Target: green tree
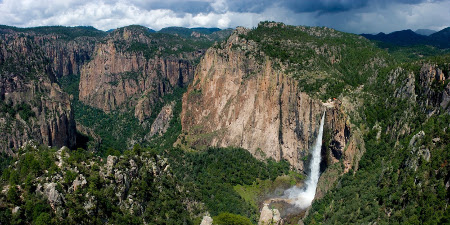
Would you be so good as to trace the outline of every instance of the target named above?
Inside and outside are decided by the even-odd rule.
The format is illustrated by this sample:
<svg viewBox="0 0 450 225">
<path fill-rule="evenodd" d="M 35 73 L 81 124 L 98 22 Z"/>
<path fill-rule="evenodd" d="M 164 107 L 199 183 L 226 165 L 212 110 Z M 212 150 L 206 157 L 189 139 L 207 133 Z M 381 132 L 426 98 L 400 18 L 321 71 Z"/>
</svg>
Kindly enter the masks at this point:
<svg viewBox="0 0 450 225">
<path fill-rule="evenodd" d="M 52 224 L 52 222 L 50 214 L 49 214 L 45 212 L 42 213 L 37 217 L 35 221 L 35 225 L 48 225 Z"/>
<path fill-rule="evenodd" d="M 16 205 L 18 205 L 20 202 L 20 196 L 16 186 L 15 185 L 11 185 L 7 193 L 7 200 L 12 203 Z"/>
</svg>

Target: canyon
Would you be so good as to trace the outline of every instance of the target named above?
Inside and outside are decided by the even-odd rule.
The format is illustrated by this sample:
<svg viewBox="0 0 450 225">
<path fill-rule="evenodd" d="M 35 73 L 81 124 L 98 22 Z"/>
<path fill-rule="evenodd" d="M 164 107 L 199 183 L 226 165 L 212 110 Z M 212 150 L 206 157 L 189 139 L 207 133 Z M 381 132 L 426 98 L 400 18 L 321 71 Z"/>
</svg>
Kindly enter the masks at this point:
<svg viewBox="0 0 450 225">
<path fill-rule="evenodd" d="M 267 224 L 358 223 L 445 222 L 450 185 L 448 153 L 450 102 L 449 56 L 444 50 L 432 57 L 413 59 L 399 56 L 360 36 L 324 27 L 291 26 L 281 23 L 265 21 L 252 29 L 238 27 L 233 30 L 171 27 L 156 32 L 145 27 L 133 25 L 105 32 L 89 27 L 57 27 L 23 28 L 0 26 L 0 136 L 1 168 L 0 221 L 38 221 L 37 217 L 50 218 L 54 222 L 119 224 L 125 221 L 138 223 L 209 224 L 226 219 L 249 223 Z M 294 201 L 307 192 L 307 205 Z M 295 193 L 287 200 L 286 189 Z"/>
</svg>

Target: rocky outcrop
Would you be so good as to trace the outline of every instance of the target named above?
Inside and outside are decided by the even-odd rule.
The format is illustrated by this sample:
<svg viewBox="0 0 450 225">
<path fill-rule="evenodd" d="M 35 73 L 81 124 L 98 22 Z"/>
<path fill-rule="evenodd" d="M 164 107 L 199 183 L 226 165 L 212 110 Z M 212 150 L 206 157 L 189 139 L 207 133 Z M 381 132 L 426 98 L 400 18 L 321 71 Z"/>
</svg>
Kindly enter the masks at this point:
<svg viewBox="0 0 450 225">
<path fill-rule="evenodd" d="M 49 202 L 53 209 L 56 209 L 56 207 L 61 206 L 63 203 L 63 198 L 56 188 L 57 184 L 55 183 L 45 183 L 43 186 L 43 194 L 47 197 Z"/>
<path fill-rule="evenodd" d="M 402 98 L 415 103 L 417 96 L 415 88 L 415 77 L 413 72 L 411 71 L 407 71 L 404 69 L 400 67 L 398 67 L 390 72 L 388 79 L 389 84 L 400 86 L 394 91 L 394 96 L 398 98 Z M 397 85 L 397 84 L 401 84 L 402 85 Z"/>
<path fill-rule="evenodd" d="M 201 225 L 211 225 L 213 224 L 213 220 L 209 215 L 205 215 L 202 220 L 200 224 Z"/>
<path fill-rule="evenodd" d="M 258 224 L 259 225 L 280 225 L 284 224 L 282 218 L 281 220 L 281 215 L 278 209 L 269 209 L 268 204 L 264 204 L 263 208 L 261 210 L 260 218 Z"/>
<path fill-rule="evenodd" d="M 239 37 L 249 31 L 243 28 L 238 28 L 229 39 L 218 48 L 210 48 L 198 66 L 193 83 L 183 97 L 183 107 L 181 117 L 184 135 L 180 137 L 180 144 L 188 146 L 193 146 L 200 149 L 209 146 L 232 146 L 246 148 L 255 156 L 259 158 L 272 158 L 278 160 L 286 159 L 294 168 L 304 171 L 307 163 L 305 159 L 318 133 L 320 117 L 326 111 L 326 126 L 332 133 L 332 140 L 333 157 L 339 160 L 350 135 L 350 131 L 346 119 L 338 103 L 331 102 L 327 105 L 299 90 L 298 81 L 286 74 L 278 61 L 263 56 L 262 62 L 252 52 L 257 51 L 257 43 Z"/>
<path fill-rule="evenodd" d="M 73 192 L 78 190 L 79 189 L 84 187 L 87 183 L 86 178 L 82 175 L 84 174 L 80 174 L 73 182 L 71 187 L 69 188 L 69 192 Z"/>
<path fill-rule="evenodd" d="M 431 153 L 429 149 L 423 145 L 423 140 L 425 136 L 425 132 L 424 131 L 420 131 L 412 137 L 409 143 L 408 147 L 410 150 L 410 154 L 405 164 L 411 168 L 412 170 L 417 171 L 418 167 L 421 163 L 429 162 L 431 157 Z"/>
<path fill-rule="evenodd" d="M 442 113 L 440 112 L 450 113 L 450 90 L 449 73 L 445 74 L 443 70 L 435 65 L 425 64 L 420 68 L 419 81 L 420 89 L 419 91 L 420 97 L 419 101 L 429 115 L 436 113 Z M 446 68 L 447 72 L 450 68 Z"/>
<path fill-rule="evenodd" d="M 160 191 L 165 187 L 156 185 L 162 177 L 172 177 L 169 167 L 168 160 L 159 156 L 153 156 L 147 153 L 144 153 L 138 157 L 137 155 L 127 160 L 124 156 L 117 157 L 115 156 L 108 156 L 106 164 L 101 168 L 100 175 L 105 181 L 107 188 L 114 190 L 115 196 L 118 199 L 120 208 L 134 214 L 142 215 L 146 206 L 144 200 L 140 199 L 136 192 L 140 191 L 137 187 L 133 185 L 145 176 L 147 179 L 151 179 L 155 184 L 153 191 L 156 192 Z"/>
<path fill-rule="evenodd" d="M 150 53 L 151 50 L 149 46 L 152 41 L 152 39 L 141 32 L 125 28 L 114 33 L 102 43 L 96 46 L 93 58 L 81 71 L 79 99 L 86 104 L 101 109 L 106 112 L 110 112 L 114 110 L 134 109 L 135 115 L 141 122 L 152 115 L 152 110 L 155 103 L 160 101 L 161 97 L 172 92 L 175 88 L 184 86 L 192 80 L 194 67 L 189 59 L 181 58 L 174 55 L 170 56 L 161 56 L 155 53 Z M 135 48 L 136 44 L 143 48 Z"/>
<path fill-rule="evenodd" d="M 0 130 L 2 134 L 0 138 L 0 150 L 12 153 L 12 149 L 17 149 L 29 140 L 35 140 L 42 144 L 46 145 L 59 147 L 64 146 L 74 146 L 76 141 L 76 134 L 74 117 L 69 96 L 61 90 L 59 86 L 54 81 L 56 80 L 51 68 L 46 62 L 46 58 L 42 56 L 41 51 L 38 47 L 33 44 L 33 40 L 27 36 L 19 36 L 14 34 L 10 35 L 3 35 L 0 44 L 0 95 L 2 111 L 0 113 Z"/>
<path fill-rule="evenodd" d="M 100 213 L 113 205 L 113 210 L 118 213 L 134 215 L 143 224 L 156 224 L 158 220 L 163 223 L 179 215 L 175 213 L 171 217 L 154 218 L 160 215 L 159 210 L 174 201 L 172 205 L 167 207 L 168 210 L 175 210 L 182 213 L 188 210 L 193 213 L 201 209 L 195 206 L 186 207 L 195 200 L 187 196 L 189 192 L 172 172 L 168 159 L 142 149 L 137 150 L 132 154 L 125 154 L 118 157 L 109 155 L 105 161 L 100 156 L 94 156 L 83 150 L 71 151 L 64 147 L 57 152 L 44 146 L 37 147 L 34 143 L 27 143 L 20 151 L 16 161 L 9 166 L 9 172 L 18 173 L 25 171 L 29 174 L 25 183 L 25 177 L 20 177 L 17 185 L 7 183 L 0 186 L 0 200 L 5 203 L 2 207 L 3 211 L 7 210 L 12 211 L 18 206 L 23 209 L 26 203 L 36 205 L 36 199 L 40 206 L 45 208 L 46 213 L 52 214 L 52 218 L 72 224 L 82 223 L 89 223 L 99 217 L 107 224 L 116 223 L 114 217 Z M 8 193 L 14 193 L 13 201 L 8 197 Z M 74 215 L 82 215 L 82 218 L 72 219 Z M 82 160 L 74 159 L 81 156 Z M 108 201 L 108 206 L 103 204 Z M 45 163 L 45 167 L 40 165 Z"/>
<path fill-rule="evenodd" d="M 150 129 L 150 133 L 148 135 L 149 138 L 153 137 L 154 135 L 158 134 L 159 136 L 164 134 L 167 130 L 169 128 L 170 122 L 173 116 L 173 109 L 175 105 L 175 102 L 172 102 L 163 107 L 157 117 L 152 124 Z"/>
</svg>

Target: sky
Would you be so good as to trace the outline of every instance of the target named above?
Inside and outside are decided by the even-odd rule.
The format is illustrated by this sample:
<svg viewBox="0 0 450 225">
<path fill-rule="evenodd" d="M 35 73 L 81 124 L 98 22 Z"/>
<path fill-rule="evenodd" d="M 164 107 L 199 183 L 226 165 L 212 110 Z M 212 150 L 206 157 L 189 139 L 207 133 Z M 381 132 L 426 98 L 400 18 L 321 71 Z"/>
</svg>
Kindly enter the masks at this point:
<svg viewBox="0 0 450 225">
<path fill-rule="evenodd" d="M 290 25 L 319 26 L 324 26 L 351 33 L 368 33 L 389 32 L 408 29 L 426 29 L 439 30 L 450 26 L 450 0 L 277 0 L 150 0 L 98 0 L 94 1 L 82 0 L 0 0 L 0 24 L 21 27 L 29 27 L 55 25 L 72 26 L 92 26 L 101 30 L 107 30 L 134 24 L 142 25 L 155 30 L 170 26 L 234 28 L 237 26 L 256 27 L 259 21 L 272 21 L 283 22 Z"/>
</svg>

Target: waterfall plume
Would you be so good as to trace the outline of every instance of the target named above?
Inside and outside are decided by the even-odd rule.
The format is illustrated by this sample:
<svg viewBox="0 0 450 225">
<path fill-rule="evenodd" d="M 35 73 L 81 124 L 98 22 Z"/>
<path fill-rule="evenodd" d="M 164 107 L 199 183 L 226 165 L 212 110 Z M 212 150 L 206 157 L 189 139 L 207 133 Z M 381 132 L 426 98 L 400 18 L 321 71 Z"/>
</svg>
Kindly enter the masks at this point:
<svg viewBox="0 0 450 225">
<path fill-rule="evenodd" d="M 321 150 L 322 145 L 323 127 L 324 123 L 325 111 L 322 116 L 320 124 L 319 133 L 317 137 L 313 148 L 309 174 L 307 181 L 305 183 L 305 187 L 299 188 L 295 186 L 285 191 L 285 196 L 291 200 L 298 207 L 303 209 L 309 207 L 314 199 L 318 181 L 320 174 Z"/>
</svg>

